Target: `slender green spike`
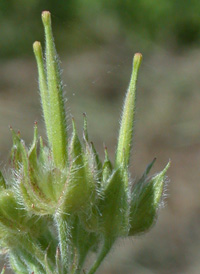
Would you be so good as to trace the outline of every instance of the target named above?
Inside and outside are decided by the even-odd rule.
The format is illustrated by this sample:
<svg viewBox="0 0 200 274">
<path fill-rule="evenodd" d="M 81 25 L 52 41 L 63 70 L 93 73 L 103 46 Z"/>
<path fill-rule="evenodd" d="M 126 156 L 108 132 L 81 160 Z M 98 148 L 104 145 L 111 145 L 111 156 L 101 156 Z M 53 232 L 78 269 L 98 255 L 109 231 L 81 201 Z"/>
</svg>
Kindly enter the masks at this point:
<svg viewBox="0 0 200 274">
<path fill-rule="evenodd" d="M 39 85 L 41 100 L 44 118 L 47 134 L 48 139 L 50 144 L 51 144 L 51 122 L 49 104 L 49 96 L 48 94 L 47 79 L 44 64 L 44 60 L 42 52 L 42 47 L 40 42 L 36 41 L 33 45 L 33 49 L 35 56 L 37 64 L 38 69 L 39 81 Z"/>
<path fill-rule="evenodd" d="M 28 154 L 25 144 L 23 140 L 21 140 L 20 145 L 20 153 L 22 158 L 23 168 L 23 172 L 26 179 L 30 178 L 29 177 L 28 174 L 29 176 L 29 167 Z"/>
<path fill-rule="evenodd" d="M 102 175 L 102 164 L 98 154 L 96 150 L 93 142 L 91 142 L 91 146 L 93 154 L 94 154 L 96 165 L 97 178 L 100 182 Z"/>
<path fill-rule="evenodd" d="M 135 105 L 136 93 L 136 86 L 138 71 L 141 63 L 142 57 L 143 56 L 139 53 L 134 54 L 133 64 L 133 68 L 130 82 L 128 90 L 126 95 L 122 116 L 118 142 L 116 153 L 115 166 L 120 167 L 124 161 L 124 165 L 129 165 L 131 147 L 132 147 L 133 130 L 134 120 Z"/>
<path fill-rule="evenodd" d="M 50 145 L 52 149 L 55 164 L 59 167 L 64 167 L 66 163 L 67 159 L 67 138 L 66 121 L 64 103 L 63 95 L 62 84 L 60 77 L 59 63 L 58 58 L 54 44 L 53 35 L 51 25 L 51 13 L 45 10 L 42 14 L 42 19 L 44 27 L 46 42 L 46 62 L 47 82 L 49 97 L 49 105 L 51 121 L 51 130 Z"/>
<path fill-rule="evenodd" d="M 45 162 L 45 158 L 44 143 L 42 138 L 40 135 L 39 141 L 40 145 L 39 156 L 39 163 L 44 164 Z"/>
</svg>

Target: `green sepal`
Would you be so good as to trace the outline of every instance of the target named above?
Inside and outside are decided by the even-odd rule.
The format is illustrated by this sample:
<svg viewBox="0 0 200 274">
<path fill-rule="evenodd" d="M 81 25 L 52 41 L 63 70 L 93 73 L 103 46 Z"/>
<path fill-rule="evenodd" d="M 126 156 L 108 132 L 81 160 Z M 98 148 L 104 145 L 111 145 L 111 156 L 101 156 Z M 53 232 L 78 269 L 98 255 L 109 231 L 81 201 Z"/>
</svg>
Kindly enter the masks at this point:
<svg viewBox="0 0 200 274">
<path fill-rule="evenodd" d="M 84 134 L 83 138 L 84 142 L 83 157 L 85 169 L 86 176 L 88 181 L 90 185 L 93 190 L 93 194 L 90 198 L 90 206 L 89 206 L 87 211 L 82 211 L 79 215 L 81 221 L 85 229 L 89 232 L 94 232 L 98 231 L 99 224 L 100 218 L 100 212 L 98 208 L 98 202 L 102 197 L 101 183 L 102 173 L 102 164 L 97 153 L 95 148 L 92 142 L 90 144 L 88 141 L 87 126 L 86 122 L 86 118 L 84 115 Z"/>
<path fill-rule="evenodd" d="M 100 186 L 100 179 L 102 176 L 102 168 L 100 171 L 99 167 L 102 165 L 96 152 L 96 155 L 95 153 L 95 149 L 92 143 L 88 143 L 85 139 L 84 141 L 84 143 L 83 158 L 85 167 L 85 171 L 87 175 L 88 180 L 92 182 L 93 185 L 97 190 Z M 99 162 L 99 166 L 98 165 Z"/>
<path fill-rule="evenodd" d="M 23 238 L 21 238 L 22 241 L 16 240 L 15 243 L 18 248 L 16 248 L 16 254 L 18 258 L 18 263 L 20 258 L 23 263 L 24 263 L 28 271 L 25 273 L 35 273 L 46 274 L 42 265 L 39 261 L 41 261 L 37 258 L 37 254 L 35 254 L 33 250 L 29 250 L 29 247 L 25 245 L 24 244 Z M 16 268 L 22 266 L 22 265 L 17 264 L 19 265 L 15 265 Z M 16 273 L 21 273 L 19 268 L 18 268 Z M 26 240 L 26 242 L 29 246 L 29 244 Z M 23 271 L 22 273 L 24 273 Z M 25 267 L 24 268 L 25 270 Z"/>
<path fill-rule="evenodd" d="M 39 142 L 40 147 L 39 145 L 40 149 L 39 150 L 39 156 L 38 158 L 40 165 L 44 167 L 44 165 L 48 159 L 48 157 L 46 151 L 48 148 L 43 146 L 45 145 L 44 144 L 43 139 L 40 135 Z"/>
<path fill-rule="evenodd" d="M 21 173 L 18 179 L 19 181 L 19 186 L 24 202 L 25 206 L 32 212 L 36 214 L 42 215 L 47 214 L 53 214 L 55 207 L 52 200 L 51 201 L 50 197 L 46 197 L 45 193 L 41 189 L 41 188 L 37 179 L 38 173 L 37 169 L 35 169 L 31 166 L 29 161 L 28 152 L 22 140 L 21 142 L 21 146 L 20 146 L 22 158 L 22 162 L 23 166 Z M 41 180 L 43 184 L 43 177 Z"/>
<path fill-rule="evenodd" d="M 69 175 L 67 179 L 59 201 L 58 207 L 65 212 L 75 212 L 79 210 L 82 211 L 86 210 L 90 205 L 94 190 L 94 185 L 88 177 L 86 171 L 82 148 L 80 141 L 78 137 L 74 121 L 72 118 L 73 131 L 70 146 L 69 161 L 70 165 L 69 170 Z"/>
<path fill-rule="evenodd" d="M 19 133 L 17 135 L 14 130 L 10 127 L 10 129 L 12 133 L 13 146 L 12 146 L 10 159 L 12 167 L 16 170 L 19 170 L 21 166 L 22 159 L 21 154 L 21 141 Z"/>
<path fill-rule="evenodd" d="M 95 232 L 99 232 L 99 225 L 101 221 L 101 214 L 98 207 L 98 204 L 100 200 L 96 200 L 95 203 L 91 204 L 91 208 L 90 208 L 84 212 L 85 211 L 80 212 L 79 215 L 80 220 L 85 230 L 90 233 Z"/>
<path fill-rule="evenodd" d="M 120 169 L 114 171 L 108 182 L 107 186 L 104 192 L 104 197 L 100 206 L 100 211 L 102 216 L 101 219 L 100 230 L 101 228 L 106 238 L 114 239 L 120 236 L 127 235 L 129 227 L 128 225 L 129 221 L 128 212 L 127 210 L 129 206 L 128 201 L 129 191 L 127 186 L 127 182 L 124 179 L 124 175 Z"/>
<path fill-rule="evenodd" d="M 94 142 L 91 142 L 89 143 L 88 131 L 87 126 L 87 118 L 85 113 L 83 113 L 84 121 L 83 133 L 84 149 L 84 157 L 86 164 L 91 171 L 91 172 L 93 175 L 93 176 L 97 182 L 100 182 L 102 178 L 102 163 L 97 152 L 93 143 Z"/>
<path fill-rule="evenodd" d="M 45 258 L 46 250 L 43 250 L 41 245 L 39 241 L 37 239 L 34 234 L 34 232 L 32 236 L 30 233 L 25 233 L 27 234 L 22 234 L 16 236 L 13 241 L 15 245 L 14 248 L 16 247 L 17 254 L 19 254 L 23 260 L 30 270 L 34 271 L 32 268 L 36 268 L 35 269 L 35 273 L 47 273 L 44 271 L 45 265 Z M 53 262 L 52 261 L 50 267 L 54 266 L 53 265 Z"/>
<path fill-rule="evenodd" d="M 163 170 L 155 176 L 148 180 L 141 180 L 135 185 L 133 189 L 131 201 L 130 219 L 130 225 L 129 236 L 132 236 L 136 234 L 142 233 L 150 229 L 152 225 L 153 225 L 155 221 L 157 216 L 157 212 L 161 203 L 165 184 L 166 173 L 170 165 L 170 161 Z"/>
<path fill-rule="evenodd" d="M 34 135 L 33 142 L 28 152 L 28 156 L 30 165 L 30 167 L 34 169 L 34 172 L 37 172 L 38 167 L 37 162 L 37 149 L 38 133 L 37 124 L 35 121 L 34 131 Z"/>
<path fill-rule="evenodd" d="M 107 146 L 106 148 L 105 146 L 105 159 L 103 164 L 103 168 L 101 169 L 103 169 L 102 174 L 103 187 L 105 187 L 107 182 L 107 181 L 111 175 L 112 174 L 112 170 L 113 170 L 112 164 L 108 156 Z"/>
<path fill-rule="evenodd" d="M 100 181 L 101 181 L 102 177 L 102 164 L 98 154 L 96 150 L 93 142 L 91 142 L 91 148 L 94 156 L 94 160 L 96 165 L 96 170 L 97 180 Z"/>
<path fill-rule="evenodd" d="M 0 225 L 3 229 L 3 227 L 12 234 L 12 233 L 16 233 L 20 234 L 21 233 L 28 232 L 33 233 L 36 237 L 39 232 L 39 226 L 40 228 L 42 222 L 37 219 L 39 218 L 35 216 L 28 213 L 18 201 L 14 194 L 11 190 L 5 190 L 0 193 Z"/>
</svg>

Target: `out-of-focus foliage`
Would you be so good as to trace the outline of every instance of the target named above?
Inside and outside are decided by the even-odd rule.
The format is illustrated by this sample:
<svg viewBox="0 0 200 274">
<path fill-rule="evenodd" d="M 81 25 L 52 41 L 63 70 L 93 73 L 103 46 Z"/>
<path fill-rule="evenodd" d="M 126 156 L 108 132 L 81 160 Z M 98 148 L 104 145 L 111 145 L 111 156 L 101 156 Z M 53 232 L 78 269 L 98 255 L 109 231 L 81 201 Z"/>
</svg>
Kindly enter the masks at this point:
<svg viewBox="0 0 200 274">
<path fill-rule="evenodd" d="M 2 0 L 0 3 L 0 37 L 1 51 L 0 56 L 11 57 L 29 52 L 33 42 L 33 37 L 38 37 L 38 40 L 42 38 L 42 31 L 40 31 L 40 26 L 39 21 L 41 11 L 46 10 L 52 10 L 54 18 L 54 23 L 58 33 L 58 41 L 60 37 L 60 45 L 63 38 L 64 28 L 63 30 L 62 25 L 66 27 L 69 23 L 73 21 L 78 22 L 76 7 L 77 9 L 77 2 L 72 0 L 59 0 L 58 2 L 54 0 L 42 0 L 44 1 L 36 0 Z M 65 32 L 65 39 L 67 39 L 68 35 L 71 31 L 71 30 L 67 32 L 69 33 Z M 57 23 L 59 19 L 59 30 Z M 40 32 L 38 35 L 38 30 Z"/>
<path fill-rule="evenodd" d="M 180 1 L 168 0 L 153 1 L 149 0 L 131 1 L 133 0 L 103 0 L 99 1 L 87 0 L 61 0 L 57 1 L 53 0 L 9 0 L 1 0 L 0 5 L 0 32 L 1 56 L 6 57 L 29 52 L 32 36 L 36 32 L 38 37 L 38 15 L 41 11 L 46 9 L 51 11 L 54 18 L 54 28 L 57 33 L 57 43 L 61 49 L 67 45 L 69 50 L 77 49 L 81 45 L 93 45 L 97 41 L 103 42 L 111 36 L 106 34 L 109 30 L 114 33 L 120 35 L 125 33 L 130 40 L 138 36 L 148 41 L 156 43 L 163 46 L 183 47 L 197 43 L 200 39 L 200 0 L 184 0 Z M 39 39 L 43 36 L 40 32 Z"/>
<path fill-rule="evenodd" d="M 108 1 L 104 0 L 102 2 L 102 6 L 114 11 L 115 15 L 119 17 L 122 23 L 129 32 L 133 32 L 134 31 L 138 32 L 142 35 L 144 35 L 151 40 L 158 42 L 164 43 L 168 43 L 167 39 L 173 40 L 174 43 L 180 45 L 185 45 L 190 44 L 199 40 L 200 36 L 200 30 L 199 26 L 200 22 L 200 2 L 197 0 L 184 0 L 180 1 L 168 0 L 161 0 L 157 1 L 147 0 L 134 1 L 128 0 L 123 1 L 119 0 L 112 0 Z"/>
</svg>

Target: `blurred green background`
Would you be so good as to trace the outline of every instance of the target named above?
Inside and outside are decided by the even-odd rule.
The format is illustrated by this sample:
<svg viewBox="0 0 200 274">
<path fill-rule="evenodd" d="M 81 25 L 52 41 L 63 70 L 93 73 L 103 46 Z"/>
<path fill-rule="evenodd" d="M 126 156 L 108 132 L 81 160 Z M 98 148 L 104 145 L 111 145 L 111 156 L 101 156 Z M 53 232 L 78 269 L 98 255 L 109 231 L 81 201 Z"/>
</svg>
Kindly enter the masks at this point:
<svg viewBox="0 0 200 274">
<path fill-rule="evenodd" d="M 157 172 L 171 159 L 172 163 L 168 174 L 170 179 L 166 192 L 166 207 L 161 210 L 157 225 L 145 236 L 119 241 L 98 273 L 115 274 L 152 274 L 183 273 L 200 274 L 200 268 L 200 106 L 200 0 L 162 0 L 158 1 L 142 0 L 138 1 L 124 0 L 112 0 L 106 1 L 82 0 L 0 0 L 0 158 L 1 168 L 5 170 L 11 144 L 11 135 L 7 126 L 11 124 L 15 130 L 19 129 L 27 144 L 31 141 L 34 121 L 38 120 L 40 134 L 45 136 L 39 100 L 36 67 L 32 51 L 32 43 L 38 39 L 44 44 L 43 31 L 40 15 L 42 10 L 51 10 L 54 33 L 58 51 L 62 61 L 61 66 L 63 70 L 62 76 L 65 87 L 67 101 L 66 105 L 70 123 L 70 114 L 74 116 L 81 130 L 83 112 L 88 113 L 89 133 L 103 158 L 103 142 L 105 143 L 112 158 L 114 157 L 120 114 L 124 95 L 129 82 L 133 53 L 139 51 L 143 53 L 144 58 L 140 71 L 138 82 L 137 108 L 132 163 L 130 167 L 133 181 L 140 176 L 148 163 L 156 156 L 157 162 L 153 171 Z"/>
</svg>

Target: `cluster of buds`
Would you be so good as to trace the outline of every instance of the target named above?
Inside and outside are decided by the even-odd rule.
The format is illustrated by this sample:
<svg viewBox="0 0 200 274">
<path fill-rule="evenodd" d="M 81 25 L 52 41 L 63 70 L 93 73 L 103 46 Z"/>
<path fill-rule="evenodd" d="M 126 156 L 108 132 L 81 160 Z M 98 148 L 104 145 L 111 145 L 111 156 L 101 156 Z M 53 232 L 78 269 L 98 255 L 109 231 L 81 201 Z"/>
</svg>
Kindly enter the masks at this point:
<svg viewBox="0 0 200 274">
<path fill-rule="evenodd" d="M 89 274 L 95 273 L 117 238 L 136 235 L 149 230 L 156 218 L 158 209 L 162 200 L 166 172 L 169 164 L 158 174 L 149 178 L 148 174 L 155 161 L 155 158 L 148 166 L 141 179 L 132 186 L 128 169 L 132 142 L 135 104 L 135 94 L 137 76 L 142 57 L 140 53 L 135 54 L 133 62 L 133 69 L 130 83 L 125 99 L 121 121 L 118 141 L 114 163 L 112 165 L 105 147 L 105 158 L 102 163 L 93 145 L 88 136 L 86 115 L 83 116 L 83 137 L 81 142 L 78 136 L 74 119 L 72 119 L 72 137 L 68 137 L 62 82 L 60 78 L 59 62 L 54 43 L 51 25 L 51 14 L 45 10 L 42 14 L 42 21 L 44 26 L 46 45 L 44 58 L 40 42 L 35 42 L 33 48 L 37 63 L 39 78 L 39 86 L 42 106 L 48 141 L 48 146 L 44 145 L 43 139 L 38 136 L 37 124 L 35 124 L 33 141 L 30 147 L 26 147 L 19 133 L 15 133 L 12 128 L 13 144 L 11 152 L 11 174 L 6 177 L 0 172 L 0 233 L 2 253 L 6 253 L 11 267 L 15 273 L 54 274 L 75 274 L 82 273 L 85 261 L 91 251 L 96 254 L 96 259 L 87 272 Z"/>
</svg>

